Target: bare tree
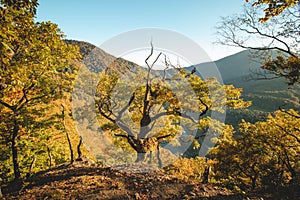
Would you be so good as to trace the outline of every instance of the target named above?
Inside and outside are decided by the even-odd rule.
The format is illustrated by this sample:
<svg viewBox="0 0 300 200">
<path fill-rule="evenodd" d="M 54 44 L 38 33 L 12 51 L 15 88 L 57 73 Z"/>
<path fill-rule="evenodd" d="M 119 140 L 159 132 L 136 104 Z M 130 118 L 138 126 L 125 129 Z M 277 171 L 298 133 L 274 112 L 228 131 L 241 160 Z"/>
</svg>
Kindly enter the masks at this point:
<svg viewBox="0 0 300 200">
<path fill-rule="evenodd" d="M 281 77 L 285 77 L 290 85 L 300 82 L 300 60 L 299 56 L 300 52 L 300 16 L 298 10 L 299 4 L 287 9 L 278 16 L 274 16 L 267 21 L 262 23 L 260 20 L 261 14 L 263 11 L 261 7 L 254 7 L 250 5 L 245 5 L 243 14 L 223 18 L 219 26 L 217 26 L 218 34 L 220 36 L 217 42 L 221 44 L 238 47 L 254 51 L 258 55 L 262 57 L 265 61 L 261 68 L 267 71 L 262 71 L 254 73 L 257 79 L 271 79 Z"/>
</svg>

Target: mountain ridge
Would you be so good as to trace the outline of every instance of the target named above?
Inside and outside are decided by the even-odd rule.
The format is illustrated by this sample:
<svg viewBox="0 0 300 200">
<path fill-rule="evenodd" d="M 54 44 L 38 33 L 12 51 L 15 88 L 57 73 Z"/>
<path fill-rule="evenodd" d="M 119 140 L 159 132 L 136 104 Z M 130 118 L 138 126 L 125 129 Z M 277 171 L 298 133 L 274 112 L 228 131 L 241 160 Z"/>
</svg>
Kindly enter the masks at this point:
<svg viewBox="0 0 300 200">
<path fill-rule="evenodd" d="M 262 119 L 269 113 L 271 113 L 279 109 L 279 107 L 288 103 L 292 105 L 287 107 L 294 107 L 296 104 L 296 109 L 300 109 L 299 105 L 297 105 L 299 102 L 300 96 L 299 92 L 300 90 L 299 86 L 294 86 L 294 91 L 290 90 L 284 79 L 280 78 L 271 80 L 260 80 L 248 79 L 253 71 L 261 70 L 261 67 L 264 61 L 263 59 L 253 57 L 253 53 L 249 50 L 245 50 L 225 57 L 213 62 L 207 62 L 183 68 L 184 69 L 190 71 L 195 67 L 197 71 L 195 74 L 201 76 L 200 71 L 216 66 L 223 80 L 224 84 L 231 85 L 231 84 L 239 88 L 243 88 L 242 98 L 252 101 L 252 106 L 247 109 L 242 109 L 242 111 L 235 111 L 229 110 L 228 118 L 233 117 L 235 120 L 237 112 L 246 112 L 237 114 L 243 116 L 248 120 L 254 122 Z M 139 66 L 131 61 L 128 61 L 122 58 L 117 58 L 92 44 L 82 41 L 75 41 L 66 40 L 70 44 L 79 45 L 81 54 L 85 57 L 89 56 L 89 53 L 96 51 L 100 56 L 96 58 L 96 62 L 91 64 L 101 65 L 97 69 L 93 69 L 93 71 L 99 71 L 100 68 L 104 66 L 114 66 L 111 68 L 114 72 L 119 71 L 123 73 L 133 68 Z M 272 53 L 276 57 L 276 53 Z M 290 101 L 294 98 L 294 102 Z M 232 123 L 232 120 L 228 120 Z M 241 119 L 237 120 L 241 122 Z M 239 122 L 235 122 L 236 125 Z"/>
</svg>

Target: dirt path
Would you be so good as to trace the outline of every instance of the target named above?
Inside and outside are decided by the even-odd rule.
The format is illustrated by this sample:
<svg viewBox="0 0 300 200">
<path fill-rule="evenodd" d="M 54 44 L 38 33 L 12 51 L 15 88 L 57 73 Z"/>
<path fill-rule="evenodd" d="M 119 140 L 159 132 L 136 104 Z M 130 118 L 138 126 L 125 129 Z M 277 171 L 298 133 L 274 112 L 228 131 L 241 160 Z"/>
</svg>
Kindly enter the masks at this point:
<svg viewBox="0 0 300 200">
<path fill-rule="evenodd" d="M 3 188 L 5 199 L 18 199 L 22 200 L 47 199 L 84 199 L 88 200 L 93 199 L 158 199 L 219 199 L 245 199 L 239 195 L 235 195 L 231 192 L 225 189 L 210 185 L 204 185 L 199 183 L 185 182 L 165 173 L 162 169 L 146 173 L 137 173 L 102 167 L 84 165 L 79 163 L 71 165 L 62 165 L 40 173 L 30 178 L 22 187 L 18 189 L 13 185 Z M 138 170 L 142 167 L 137 165 L 132 168 Z"/>
</svg>

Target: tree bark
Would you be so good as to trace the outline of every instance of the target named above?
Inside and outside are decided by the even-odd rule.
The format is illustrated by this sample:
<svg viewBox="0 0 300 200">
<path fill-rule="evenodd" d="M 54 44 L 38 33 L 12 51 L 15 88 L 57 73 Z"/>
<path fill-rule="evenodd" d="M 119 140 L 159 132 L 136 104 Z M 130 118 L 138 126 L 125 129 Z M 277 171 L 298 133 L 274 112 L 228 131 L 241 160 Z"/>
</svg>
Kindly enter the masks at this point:
<svg viewBox="0 0 300 200">
<path fill-rule="evenodd" d="M 145 160 L 146 154 L 145 152 L 139 153 L 138 151 L 137 156 L 137 158 L 135 162 L 137 163 L 138 162 L 143 162 Z"/>
<path fill-rule="evenodd" d="M 158 166 L 161 167 L 162 167 L 162 161 L 160 157 L 160 148 L 158 143 L 157 148 L 157 152 Z"/>
<path fill-rule="evenodd" d="M 206 166 L 204 170 L 202 183 L 205 184 L 207 184 L 209 181 L 210 167 L 211 166 Z"/>
<path fill-rule="evenodd" d="M 28 173 L 26 175 L 26 179 L 28 179 L 31 175 L 31 173 L 36 161 L 36 155 L 34 155 L 33 160 L 32 160 L 28 169 Z"/>
<path fill-rule="evenodd" d="M 149 156 L 149 164 L 152 164 L 153 161 L 152 160 L 153 155 L 152 151 L 150 151 Z"/>
<path fill-rule="evenodd" d="M 47 151 L 49 159 L 49 167 L 52 167 L 53 166 L 52 161 L 52 155 L 49 147 L 47 147 Z"/>
<path fill-rule="evenodd" d="M 63 105 L 62 106 L 63 109 L 62 110 L 63 123 L 66 134 L 67 139 L 69 147 L 70 153 L 70 163 L 72 164 L 74 161 L 74 154 L 73 152 L 71 140 L 67 129 L 66 127 L 65 118 L 65 109 Z"/>
<path fill-rule="evenodd" d="M 82 144 L 82 136 L 80 136 L 80 140 L 78 145 L 77 148 L 78 157 L 77 157 L 76 161 L 82 161 L 82 153 L 80 148 Z"/>
<path fill-rule="evenodd" d="M 72 164 L 74 161 L 74 155 L 71 142 L 67 129 L 65 129 L 68 143 L 70 152 L 70 163 Z"/>
<path fill-rule="evenodd" d="M 153 147 L 156 147 L 157 149 L 157 154 L 158 164 L 160 168 L 162 165 L 162 161 L 160 158 L 160 150 L 159 148 L 160 140 L 167 137 L 172 136 L 170 135 L 163 136 L 157 137 L 145 138 L 141 138 L 133 137 L 129 135 L 117 134 L 113 134 L 117 137 L 121 137 L 126 138 L 131 147 L 136 151 L 137 155 L 135 162 L 142 162 L 146 160 L 147 154 L 148 152 L 149 154 L 150 159 L 149 163 L 152 163 L 153 159 L 152 160 L 153 151 L 152 153 Z"/>
<path fill-rule="evenodd" d="M 30 164 L 29 169 L 29 173 L 30 175 L 33 168 L 36 161 L 36 155 L 34 155 L 34 157 L 31 163 Z"/>
<path fill-rule="evenodd" d="M 16 118 L 14 118 L 13 121 L 14 125 L 12 135 L 11 144 L 12 156 L 14 171 L 15 180 L 21 179 L 20 178 L 20 174 L 18 158 L 17 141 L 18 132 L 19 130 L 19 126 Z"/>
</svg>

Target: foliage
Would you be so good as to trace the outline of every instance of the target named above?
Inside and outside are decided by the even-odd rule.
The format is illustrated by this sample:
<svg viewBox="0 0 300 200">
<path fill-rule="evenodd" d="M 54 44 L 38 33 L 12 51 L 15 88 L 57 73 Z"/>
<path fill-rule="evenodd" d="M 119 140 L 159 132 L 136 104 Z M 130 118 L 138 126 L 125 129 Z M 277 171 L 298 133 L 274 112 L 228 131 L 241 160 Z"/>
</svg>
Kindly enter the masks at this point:
<svg viewBox="0 0 300 200">
<path fill-rule="evenodd" d="M 203 180 L 203 176 L 205 169 L 211 165 L 211 161 L 207 161 L 207 159 L 202 157 L 196 157 L 194 158 L 180 158 L 170 165 L 165 168 L 165 170 L 169 173 L 182 180 L 188 181 L 192 181 L 192 180 L 201 182 Z"/>
<path fill-rule="evenodd" d="M 261 72 L 255 74 L 257 79 L 272 79 L 282 77 L 287 78 L 289 85 L 299 83 L 299 77 L 300 73 L 299 68 L 299 55 L 300 51 L 299 46 L 300 23 L 299 9 L 299 5 L 295 5 L 296 2 L 290 1 L 257 1 L 261 3 L 255 4 L 256 5 L 267 3 L 271 4 L 275 6 L 284 7 L 279 9 L 281 14 L 268 20 L 263 23 L 259 22 L 261 10 L 262 11 L 260 6 L 252 6 L 246 5 L 244 10 L 241 14 L 230 17 L 223 18 L 222 22 L 218 28 L 218 33 L 220 36 L 219 42 L 222 44 L 239 47 L 247 49 L 254 50 L 256 54 L 256 57 L 262 56 L 266 62 L 263 64 Z M 270 12 L 275 12 L 277 10 L 272 8 Z M 278 56 L 273 56 L 275 50 Z M 284 8 L 291 6 L 288 10 Z M 290 2 L 285 4 L 281 2 Z"/>
<path fill-rule="evenodd" d="M 215 159 L 214 170 L 216 180 L 232 189 L 243 191 L 267 189 L 273 192 L 282 187 L 293 185 L 299 185 L 299 115 L 296 111 L 292 110 L 286 111 L 282 109 L 268 116 L 265 121 L 250 123 L 243 120 L 239 127 L 239 131 L 237 135 L 232 132 L 224 132 L 216 147 L 211 152 L 211 156 Z M 283 77 L 287 80 L 289 85 L 298 84 L 300 72 L 299 63 L 299 8 L 298 1 L 289 1 L 273 0 L 269 1 L 259 0 L 250 5 L 245 5 L 245 9 L 241 14 L 230 17 L 224 18 L 218 28 L 218 32 L 221 38 L 219 41 L 222 44 L 239 47 L 254 51 L 256 60 L 260 57 L 265 60 L 261 71 L 252 73 L 255 80 L 268 80 Z M 265 93 L 261 95 L 252 96 L 251 98 L 261 102 L 261 106 L 269 107 L 267 102 L 263 96 L 271 94 Z M 299 106 L 299 99 L 295 91 L 287 102 L 292 102 Z M 261 12 L 265 12 L 265 18 L 260 17 Z M 264 4 L 268 5 L 268 9 L 263 9 Z M 261 87 L 262 83 L 256 85 Z"/>
<path fill-rule="evenodd" d="M 216 162 L 214 166 L 216 177 L 222 184 L 225 184 L 232 189 L 237 188 L 244 191 L 259 189 L 265 189 L 274 190 L 290 184 L 299 184 L 299 179 L 300 165 L 299 161 L 300 145 L 300 132 L 298 128 L 300 125 L 300 120 L 294 116 L 298 115 L 295 111 L 291 110 L 288 112 L 277 111 L 274 116 L 269 115 L 267 121 L 253 124 L 243 121 L 240 125 L 240 129 L 241 135 L 236 137 L 232 134 L 225 133 L 219 141 L 217 146 L 210 152 Z"/>
<path fill-rule="evenodd" d="M 264 9 L 265 16 L 264 17 L 259 19 L 261 22 L 265 22 L 269 20 L 272 17 L 280 15 L 284 11 L 287 9 L 296 5 L 299 4 L 299 0 L 256 0 L 253 4 L 253 6 L 262 6 L 267 5 L 267 8 Z"/>
<path fill-rule="evenodd" d="M 176 68 L 170 72 L 165 70 L 163 72 L 155 71 L 149 66 L 148 70 L 139 67 L 129 69 L 126 74 L 120 77 L 118 73 L 113 73 L 113 71 L 100 73 L 99 83 L 96 90 L 96 105 L 101 126 L 112 127 L 110 134 L 112 138 L 120 137 L 123 139 L 117 139 L 119 145 L 126 149 L 133 149 L 138 155 L 156 151 L 162 141 L 173 146 L 181 146 L 181 138 L 184 134 L 188 134 L 183 137 L 194 137 L 190 132 L 213 126 L 213 120 L 210 120 L 209 113 L 213 111 L 218 112 L 224 112 L 223 107 L 225 105 L 234 108 L 241 108 L 249 106 L 251 102 L 245 102 L 240 96 L 243 89 L 235 88 L 231 85 L 223 86 L 214 78 L 203 80 L 198 76 L 187 72 L 180 68 Z M 193 142 L 197 146 L 198 142 Z M 171 63 L 165 64 L 171 66 Z"/>
<path fill-rule="evenodd" d="M 3 119 L 1 126 L 1 139 L 4 140 L 3 145 L 10 148 L 11 154 L 5 151 L 5 162 L 12 158 L 14 170 L 14 175 L 16 179 L 20 178 L 21 174 L 33 159 L 33 154 L 38 157 L 37 165 L 43 165 L 42 156 L 46 157 L 46 145 L 50 140 L 49 133 L 50 127 L 57 123 L 57 118 L 45 115 L 47 109 L 51 106 L 50 102 L 55 99 L 61 98 L 65 92 L 70 91 L 75 74 L 70 73 L 70 70 L 75 68 L 75 61 L 79 56 L 77 48 L 67 44 L 62 40 L 63 34 L 56 25 L 50 22 L 34 22 L 35 10 L 37 5 L 37 1 L 1 1 L 0 14 L 0 69 L 0 112 Z M 23 169 L 18 169 L 21 163 Z M 50 144 L 48 147 L 52 148 Z"/>
<path fill-rule="evenodd" d="M 300 61 L 299 57 L 294 57 L 292 56 L 288 58 L 286 58 L 282 56 L 278 56 L 276 60 L 271 59 L 263 64 L 262 69 L 265 69 L 273 72 L 276 76 L 280 76 L 285 78 L 288 80 L 288 84 L 291 85 L 295 84 L 296 83 L 300 83 Z"/>
</svg>

